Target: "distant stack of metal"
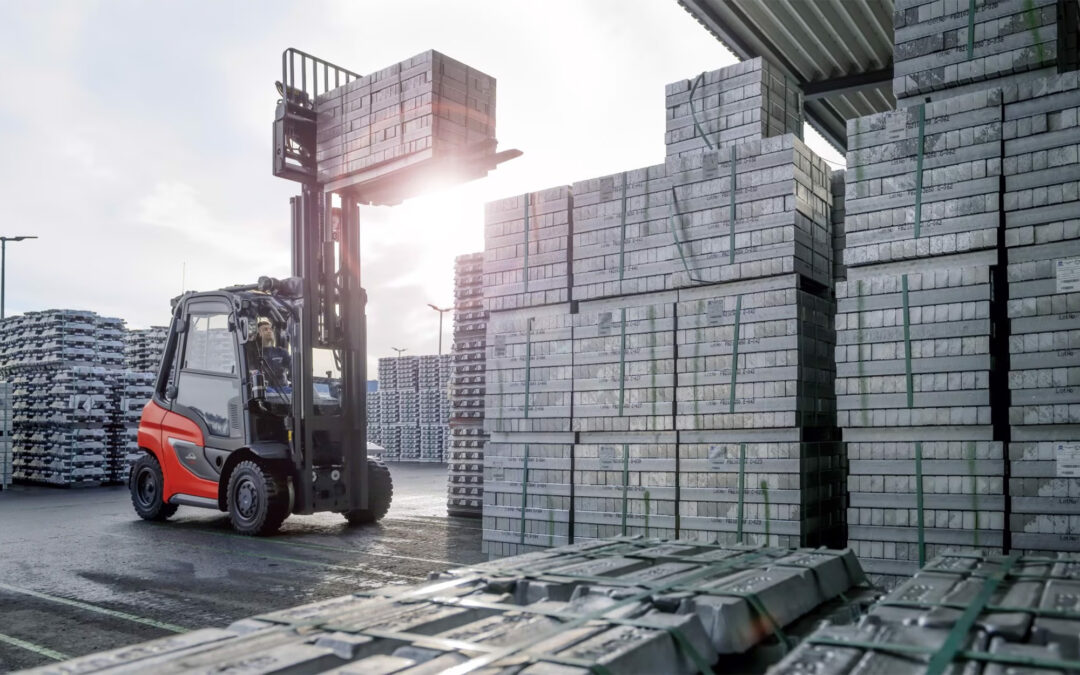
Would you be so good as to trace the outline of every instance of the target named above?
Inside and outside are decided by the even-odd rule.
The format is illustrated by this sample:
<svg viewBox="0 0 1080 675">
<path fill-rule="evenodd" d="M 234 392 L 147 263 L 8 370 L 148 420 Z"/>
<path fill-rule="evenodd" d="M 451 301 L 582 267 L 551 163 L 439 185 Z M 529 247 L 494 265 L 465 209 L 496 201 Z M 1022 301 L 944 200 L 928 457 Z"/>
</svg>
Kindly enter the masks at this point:
<svg viewBox="0 0 1080 675">
<path fill-rule="evenodd" d="M 847 598 L 862 592 L 863 574 L 851 551 L 708 546 L 656 540 L 624 539 L 591 542 L 444 572 L 421 585 L 376 588 L 244 619 L 224 628 L 208 628 L 76 659 L 49 667 L 61 672 L 151 672 L 199 669 L 224 673 L 258 668 L 259 672 L 412 673 L 472 672 L 493 673 L 668 673 L 672 674 L 757 672 L 777 657 L 804 625 L 840 611 L 853 614 Z M 872 672 L 914 672 L 893 667 Z"/>
<path fill-rule="evenodd" d="M 378 391 L 368 394 L 368 407 L 371 412 L 368 418 L 368 439 L 384 447 L 383 460 L 395 461 L 444 462 L 449 436 L 447 419 L 449 410 L 446 400 L 451 361 L 450 356 L 425 355 L 381 358 L 378 365 L 379 380 Z"/>
<path fill-rule="evenodd" d="M 146 329 L 131 329 L 126 331 L 124 352 L 125 358 L 125 367 L 129 370 L 140 372 L 157 372 L 168 335 L 168 327 L 154 326 Z"/>
<path fill-rule="evenodd" d="M 483 483 L 484 449 L 488 437 L 484 429 L 485 359 L 485 346 L 488 317 L 483 301 L 483 252 L 458 256 L 455 260 L 455 284 L 453 360 L 450 388 L 450 446 L 448 450 L 448 513 L 453 516 L 480 517 L 483 503 Z"/>
<path fill-rule="evenodd" d="M 484 293 L 489 306 L 486 427 L 492 435 L 485 453 L 484 547 L 493 556 L 591 538 L 637 534 L 728 544 L 807 545 L 838 541 L 842 535 L 843 477 L 835 423 L 833 349 L 831 186 L 828 166 L 800 141 L 801 119 L 797 97 L 779 110 L 770 90 L 780 86 L 768 65 L 758 59 L 668 86 L 669 156 L 666 163 L 487 205 Z"/>
<path fill-rule="evenodd" d="M 848 282 L 838 285 L 837 394 L 850 462 L 849 541 L 868 571 L 890 581 L 914 572 L 928 557 L 944 551 L 995 553 L 1007 548 L 1038 551 L 1079 551 L 1080 517 L 1074 515 L 1080 469 L 1069 468 L 1080 413 L 1080 395 L 1073 391 L 1069 323 L 1080 303 L 1067 278 L 1080 230 L 1078 100 L 1076 73 L 1053 74 L 1054 69 L 1076 63 L 1076 41 L 1057 41 L 1060 33 L 1076 30 L 1076 3 L 1018 0 L 964 4 L 899 0 L 895 7 L 896 77 L 893 82 L 900 110 L 849 121 L 845 205 L 845 261 Z"/>
<path fill-rule="evenodd" d="M 1080 581 L 1080 557 L 975 556 L 969 554 L 937 557 L 873 606 L 858 621 L 823 625 L 800 642 L 799 646 L 766 672 L 770 675 L 845 675 L 859 673 L 915 674 L 920 673 L 1075 673 L 1080 653 L 1076 637 L 1080 631 L 1080 616 L 1076 611 L 1076 589 Z"/>
<path fill-rule="evenodd" d="M 87 311 L 49 310 L 9 318 L 0 323 L 0 368 L 12 388 L 13 479 L 67 486 L 99 484 L 116 480 L 117 455 L 107 429 L 115 414 L 114 397 L 116 381 L 124 362 L 123 322 Z"/>
<path fill-rule="evenodd" d="M 13 457 L 12 428 L 12 388 L 9 381 L 0 381 L 0 490 L 8 488 L 11 484 L 13 476 L 12 461 Z"/>
<path fill-rule="evenodd" d="M 135 461 L 141 453 L 138 443 L 138 429 L 143 409 L 152 396 L 157 373 L 133 370 L 127 370 L 114 374 L 109 413 L 106 424 L 109 444 L 106 470 L 109 482 L 118 483 L 126 481 L 131 463 Z"/>
</svg>

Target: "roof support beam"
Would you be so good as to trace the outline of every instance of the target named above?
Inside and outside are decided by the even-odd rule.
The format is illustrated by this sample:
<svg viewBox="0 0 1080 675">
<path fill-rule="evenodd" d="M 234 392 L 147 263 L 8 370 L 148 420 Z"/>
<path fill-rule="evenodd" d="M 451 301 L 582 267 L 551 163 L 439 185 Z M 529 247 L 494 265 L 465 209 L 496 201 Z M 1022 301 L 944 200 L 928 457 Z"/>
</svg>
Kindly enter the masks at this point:
<svg viewBox="0 0 1080 675">
<path fill-rule="evenodd" d="M 842 76 L 826 80 L 806 83 L 802 86 L 805 100 L 809 101 L 837 95 L 851 93 L 865 89 L 876 87 L 883 83 L 891 81 L 893 77 L 893 69 L 891 65 L 883 69 L 850 75 Z"/>
</svg>

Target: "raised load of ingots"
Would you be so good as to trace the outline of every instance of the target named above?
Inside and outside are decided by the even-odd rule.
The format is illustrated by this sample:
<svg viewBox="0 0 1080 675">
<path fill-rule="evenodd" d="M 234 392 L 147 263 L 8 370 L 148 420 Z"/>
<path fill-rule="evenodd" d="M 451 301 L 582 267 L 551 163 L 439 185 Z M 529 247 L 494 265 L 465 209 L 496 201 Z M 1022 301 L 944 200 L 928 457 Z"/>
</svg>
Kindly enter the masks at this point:
<svg viewBox="0 0 1080 675">
<path fill-rule="evenodd" d="M 916 98 L 921 95 L 942 92 L 946 95 L 981 86 L 988 81 L 1075 62 L 1076 44 L 1059 43 L 1059 32 L 1069 30 L 1068 19 L 1061 15 L 1063 22 L 1059 27 L 1059 5 L 1069 5 L 1055 0 L 994 0 L 967 3 L 950 0 L 896 0 L 894 12 L 894 68 L 893 91 L 897 99 Z M 1069 8 L 1072 20 L 1075 25 L 1075 9 Z"/>
<path fill-rule="evenodd" d="M 574 184 L 573 300 L 582 300 L 680 288 L 702 284 L 764 277 L 795 272 L 826 286 L 832 277 L 832 242 L 829 212 L 831 189 L 828 166 L 792 133 L 781 136 L 735 143 L 721 150 L 709 150 L 667 160 L 666 164 L 584 181 Z"/>
<path fill-rule="evenodd" d="M 452 363 L 449 404 L 450 436 L 447 458 L 449 471 L 448 480 L 448 514 L 456 516 L 481 517 L 483 503 L 483 471 L 484 447 L 487 437 L 484 427 L 485 351 L 488 313 L 484 307 L 483 294 L 483 252 L 458 256 L 455 260 L 455 294 Z"/>
<path fill-rule="evenodd" d="M 943 555 L 929 562 L 914 578 L 907 580 L 870 608 L 869 612 L 858 621 L 844 625 L 825 625 L 805 638 L 786 658 L 768 670 L 769 675 L 794 675 L 810 672 L 832 675 L 871 672 L 912 675 L 929 672 L 1002 673 L 1025 672 L 1059 673 L 1075 671 L 1080 655 L 1077 638 L 1080 618 L 1075 609 L 1077 588 L 1080 583 L 1080 561 L 1074 557 L 1046 557 Z"/>
<path fill-rule="evenodd" d="M 787 79 L 781 71 L 762 58 L 755 58 L 666 85 L 666 129 L 665 142 L 668 157 L 683 156 L 745 140 L 793 133 L 802 136 L 802 94 L 797 84 Z"/>
<path fill-rule="evenodd" d="M 997 248 L 1001 197 L 1000 192 L 1002 120 L 1002 90 L 990 89 L 908 108 L 849 120 L 844 223 L 844 263 L 848 267 Z"/>
<path fill-rule="evenodd" d="M 484 148 L 489 152 L 495 145 L 495 79 L 438 52 L 429 50 L 399 63 L 347 82 L 335 80 L 335 88 L 317 97 L 313 104 L 318 117 L 317 154 L 319 182 L 326 183 L 350 178 L 367 181 L 410 167 L 422 167 L 446 158 L 452 158 Z"/>
<path fill-rule="evenodd" d="M 488 203 L 485 208 L 485 246 L 483 268 L 484 299 L 487 310 L 494 312 L 569 301 L 569 296 L 572 195 L 569 186 L 560 186 Z"/>
<path fill-rule="evenodd" d="M 1009 451 L 1012 547 L 1028 551 L 1080 551 L 1080 518 L 1074 505 L 1080 494 L 1080 222 L 1080 89 L 1076 72 L 1017 83 L 1005 88 L 1005 237 L 1008 263 L 1009 375 L 1011 440 Z"/>
<path fill-rule="evenodd" d="M 731 672 L 730 663 L 763 662 L 770 652 L 761 644 L 801 619 L 821 616 L 864 581 L 861 570 L 851 551 L 710 547 L 651 540 L 622 539 L 592 542 L 445 572 L 423 585 L 384 587 L 243 619 L 224 629 L 208 628 L 68 661 L 57 666 L 67 671 L 94 672 L 113 669 L 162 672 L 205 667 L 222 672 L 249 666 L 253 658 L 268 671 L 400 673 L 468 672 L 517 673 L 657 673 Z"/>
</svg>

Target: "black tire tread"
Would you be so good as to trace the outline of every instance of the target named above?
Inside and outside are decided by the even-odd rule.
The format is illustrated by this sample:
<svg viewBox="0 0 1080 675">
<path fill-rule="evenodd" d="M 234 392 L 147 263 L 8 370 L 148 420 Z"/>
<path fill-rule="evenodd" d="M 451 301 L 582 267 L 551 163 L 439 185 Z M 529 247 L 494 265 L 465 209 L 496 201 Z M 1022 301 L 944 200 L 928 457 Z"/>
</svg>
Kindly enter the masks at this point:
<svg viewBox="0 0 1080 675">
<path fill-rule="evenodd" d="M 159 501 L 154 508 L 147 510 L 142 509 L 135 498 L 134 487 L 135 474 L 144 467 L 149 466 L 156 472 L 162 494 L 164 491 L 164 477 L 159 463 L 156 457 L 148 452 L 144 452 L 132 465 L 129 475 L 129 492 L 133 507 L 137 514 L 145 520 L 155 522 L 165 521 L 177 512 L 178 505 Z"/>
<path fill-rule="evenodd" d="M 268 506 L 261 520 L 247 528 L 239 526 L 232 516 L 232 504 L 227 504 L 232 526 L 237 533 L 248 536 L 263 536 L 275 533 L 289 515 L 289 504 L 288 481 L 285 476 L 258 462 L 251 460 L 245 460 L 238 463 L 230 473 L 227 494 L 227 501 L 232 498 L 234 478 L 245 470 L 250 470 L 260 475 L 266 490 Z"/>
<path fill-rule="evenodd" d="M 380 458 L 368 457 L 368 474 L 369 492 L 367 509 L 354 509 L 343 514 L 351 525 L 371 524 L 380 520 L 388 513 L 393 497 L 393 483 L 389 468 Z"/>
</svg>

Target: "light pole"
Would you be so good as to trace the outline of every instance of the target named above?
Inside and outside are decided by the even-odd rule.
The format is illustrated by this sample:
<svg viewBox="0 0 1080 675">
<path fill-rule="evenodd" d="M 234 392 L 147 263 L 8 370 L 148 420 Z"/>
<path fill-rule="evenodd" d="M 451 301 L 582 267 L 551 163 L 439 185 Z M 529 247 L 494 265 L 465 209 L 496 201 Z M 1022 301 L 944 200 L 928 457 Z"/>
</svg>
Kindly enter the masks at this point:
<svg viewBox="0 0 1080 675">
<path fill-rule="evenodd" d="M 31 239 L 36 239 L 38 236 L 20 236 L 12 237 L 0 236 L 0 320 L 5 317 L 5 287 L 6 245 L 8 241 L 16 242 Z"/>
<path fill-rule="evenodd" d="M 441 357 L 442 353 L 443 322 L 443 315 L 447 312 L 453 310 L 453 306 L 445 308 L 440 308 L 429 302 L 428 306 L 439 313 L 439 347 L 438 352 Z"/>
<path fill-rule="evenodd" d="M 408 348 L 400 348 L 392 347 L 391 349 L 397 352 L 397 357 L 401 357 L 402 353 L 408 350 L 406 349 Z"/>
</svg>

